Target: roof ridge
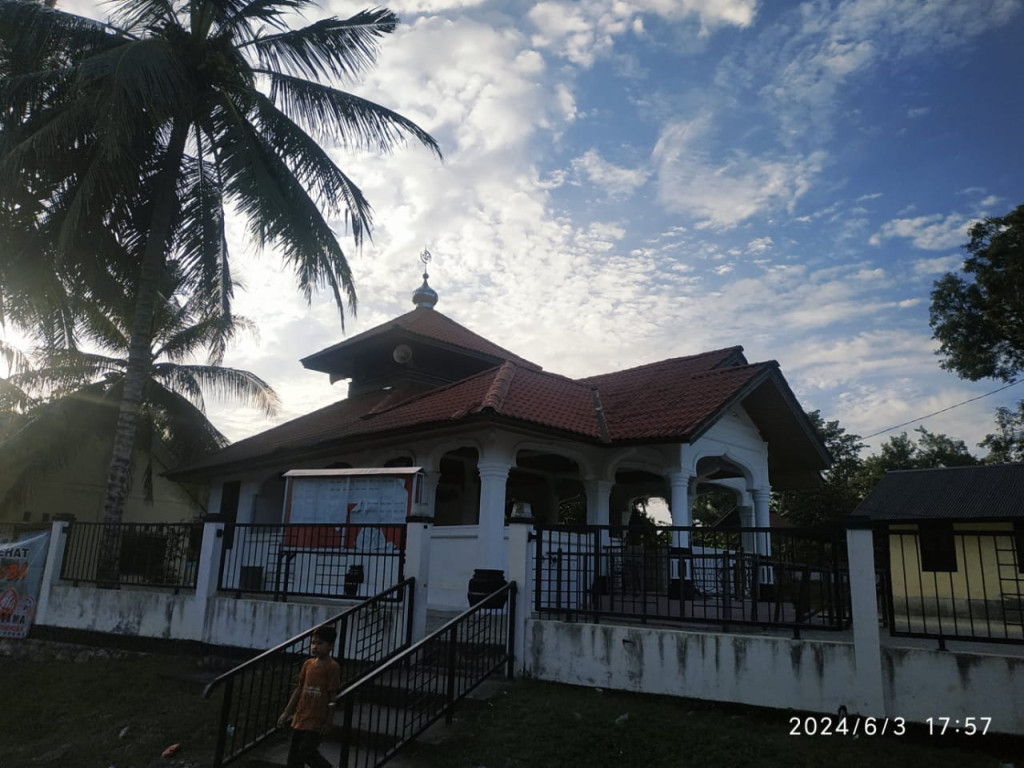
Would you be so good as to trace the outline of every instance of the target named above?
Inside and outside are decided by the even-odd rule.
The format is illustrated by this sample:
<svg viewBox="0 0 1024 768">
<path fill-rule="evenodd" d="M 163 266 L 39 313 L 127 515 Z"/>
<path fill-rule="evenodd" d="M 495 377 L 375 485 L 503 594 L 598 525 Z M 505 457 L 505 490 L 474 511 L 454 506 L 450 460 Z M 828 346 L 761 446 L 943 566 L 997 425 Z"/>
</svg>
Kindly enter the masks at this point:
<svg viewBox="0 0 1024 768">
<path fill-rule="evenodd" d="M 780 367 L 778 362 L 774 360 L 769 360 L 722 368 L 715 368 L 690 374 L 690 378 L 697 380 L 717 376 L 723 376 L 728 374 L 750 369 L 759 368 L 779 369 Z"/>
<path fill-rule="evenodd" d="M 616 376 L 636 371 L 674 364 L 686 360 L 694 360 L 705 357 L 727 353 L 743 353 L 743 345 L 734 345 L 713 350 L 670 358 L 636 365 L 628 368 L 586 376 L 574 380 L 578 382 L 584 382 L 595 379 L 611 376 Z"/>
<path fill-rule="evenodd" d="M 500 412 L 518 367 L 510 361 L 506 361 L 499 368 L 489 389 L 482 399 L 477 411 L 487 408 L 491 408 L 496 412 Z"/>
<path fill-rule="evenodd" d="M 381 410 L 365 414 L 361 419 L 365 420 L 389 412 L 406 405 L 464 385 L 478 379 L 493 375 L 505 365 L 516 365 L 511 361 L 506 361 L 500 365 L 492 367 L 471 376 L 431 389 L 413 395 Z"/>
</svg>

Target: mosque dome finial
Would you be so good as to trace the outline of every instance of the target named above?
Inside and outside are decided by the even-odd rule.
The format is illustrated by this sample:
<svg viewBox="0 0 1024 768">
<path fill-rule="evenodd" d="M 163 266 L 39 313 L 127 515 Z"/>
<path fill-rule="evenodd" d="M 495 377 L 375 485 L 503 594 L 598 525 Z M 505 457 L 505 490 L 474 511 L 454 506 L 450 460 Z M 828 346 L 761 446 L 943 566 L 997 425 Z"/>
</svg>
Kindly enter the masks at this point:
<svg viewBox="0 0 1024 768">
<path fill-rule="evenodd" d="M 428 281 L 429 276 L 426 270 L 426 265 L 429 264 L 432 258 L 430 253 L 425 247 L 419 257 L 424 265 L 423 279 L 423 283 L 413 294 L 412 301 L 417 307 L 428 308 L 433 308 L 436 304 L 438 300 L 438 294 L 429 286 Z"/>
</svg>

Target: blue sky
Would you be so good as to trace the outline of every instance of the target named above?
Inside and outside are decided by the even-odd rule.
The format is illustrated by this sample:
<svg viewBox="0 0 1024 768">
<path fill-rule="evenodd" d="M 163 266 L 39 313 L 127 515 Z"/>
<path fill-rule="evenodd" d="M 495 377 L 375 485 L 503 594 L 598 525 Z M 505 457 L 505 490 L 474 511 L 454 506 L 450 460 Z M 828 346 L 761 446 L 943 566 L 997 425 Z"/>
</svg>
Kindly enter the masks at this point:
<svg viewBox="0 0 1024 768">
<path fill-rule="evenodd" d="M 1020 0 L 853 0 L 803 3 L 748 0 L 584 0 L 580 2 L 495 2 L 464 0 L 404 0 L 391 4 L 405 23 L 385 44 L 377 68 L 352 89 L 414 118 L 442 143 L 443 165 L 417 146 L 386 157 L 335 155 L 363 188 L 377 211 L 373 243 L 351 258 L 360 302 L 358 315 L 345 323 L 349 336 L 409 310 L 424 246 L 432 251 L 431 284 L 440 295 L 438 310 L 553 372 L 579 377 L 739 343 L 752 361 L 776 359 L 802 404 L 864 436 L 999 388 L 996 382 L 967 383 L 940 369 L 928 323 L 929 292 L 936 277 L 959 266 L 968 225 L 979 217 L 1005 214 L 1022 202 L 1024 102 L 1021 79 L 1024 20 Z M 343 338 L 329 294 L 306 307 L 272 251 L 253 256 L 236 222 L 231 239 L 245 291 L 238 294 L 237 309 L 258 323 L 260 336 L 238 343 L 225 362 L 262 374 L 284 397 L 283 421 L 344 396 L 344 386 L 301 368 L 298 359 Z M 919 423 L 974 444 L 991 430 L 993 409 L 1024 397 L 1023 384 Z M 214 421 L 235 440 L 271 425 L 251 413 L 211 403 Z M 332 1 L 321 13 L 348 16 L 364 5 Z M 97 14 L 87 0 L 66 0 L 64 9 Z"/>
</svg>

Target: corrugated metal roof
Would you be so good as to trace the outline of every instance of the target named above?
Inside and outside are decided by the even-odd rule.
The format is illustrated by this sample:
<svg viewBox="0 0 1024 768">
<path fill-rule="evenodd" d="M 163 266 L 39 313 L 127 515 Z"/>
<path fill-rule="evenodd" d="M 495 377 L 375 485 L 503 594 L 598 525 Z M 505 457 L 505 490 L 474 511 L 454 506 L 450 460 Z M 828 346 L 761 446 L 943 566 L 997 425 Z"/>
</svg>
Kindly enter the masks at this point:
<svg viewBox="0 0 1024 768">
<path fill-rule="evenodd" d="M 890 471 L 852 514 L 876 520 L 893 522 L 936 519 L 945 520 L 986 520 L 1024 517 L 1024 463 Z"/>
</svg>

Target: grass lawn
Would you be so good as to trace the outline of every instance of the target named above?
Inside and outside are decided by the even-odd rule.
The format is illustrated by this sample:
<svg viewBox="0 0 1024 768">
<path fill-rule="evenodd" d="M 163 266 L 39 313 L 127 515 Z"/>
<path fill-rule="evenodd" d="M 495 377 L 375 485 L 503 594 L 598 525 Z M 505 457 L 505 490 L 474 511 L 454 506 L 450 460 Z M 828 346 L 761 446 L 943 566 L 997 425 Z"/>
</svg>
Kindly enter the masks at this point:
<svg viewBox="0 0 1024 768">
<path fill-rule="evenodd" d="M 806 768 L 909 768 L 996 768 L 1024 755 L 1024 739 L 1010 739 L 991 735 L 971 741 L 949 737 L 929 737 L 916 727 L 904 737 L 789 736 L 791 712 L 565 686 L 534 681 L 518 681 L 485 702 L 472 701 L 458 714 L 451 736 L 438 744 L 417 744 L 412 752 L 424 765 L 436 768 L 559 768 L 624 768 L 634 766 L 657 768 L 713 767 Z"/>
<path fill-rule="evenodd" d="M 409 758 L 425 768 L 600 768 L 714 766 L 865 768 L 924 766 L 928 768 L 996 768 L 1015 759 L 1017 768 L 1024 768 L 1024 739 L 1011 740 L 991 735 L 973 740 L 925 736 L 918 730 L 905 737 L 789 737 L 791 713 L 549 684 L 527 680 L 505 685 L 488 701 L 466 701 L 457 712 L 456 721 L 440 744 L 414 744 Z M 200 667 L 196 658 L 151 655 L 81 661 L 29 661 L 23 658 L 0 658 L 9 703 L 0 722 L 0 768 L 54 768 L 209 768 L 220 702 L 201 699 L 202 680 L 214 674 Z M 181 744 L 178 753 L 169 759 L 160 755 L 170 744 Z"/>
<path fill-rule="evenodd" d="M 67 768 L 148 768 L 152 766 L 179 768 L 210 765 L 220 702 L 201 698 L 202 685 L 197 678 L 214 674 L 200 668 L 196 658 L 151 655 L 81 661 L 31 661 L 26 658 L 0 658 L 0 676 L 9 701 L 0 722 L 0 768 L 30 768 L 52 766 Z M 181 744 L 175 758 L 161 758 L 162 751 L 172 744 Z"/>
</svg>

